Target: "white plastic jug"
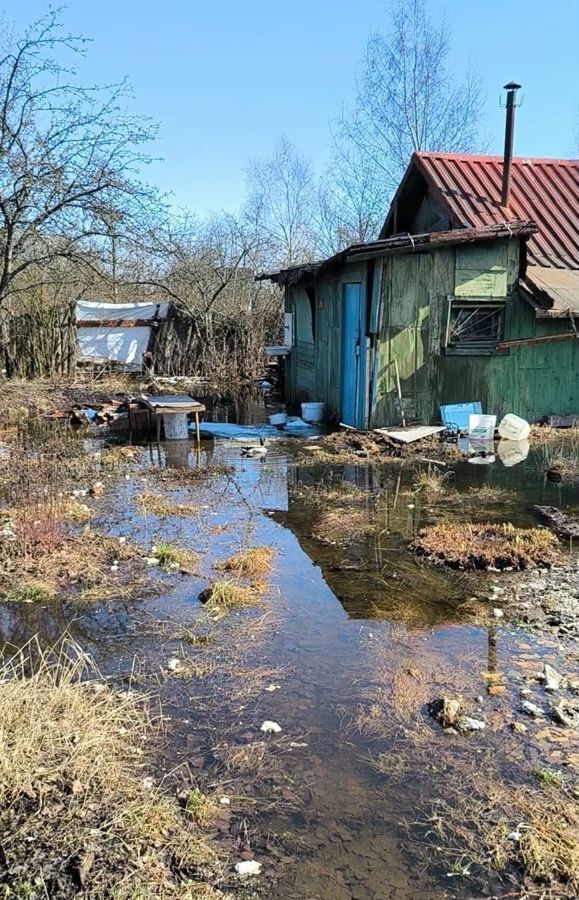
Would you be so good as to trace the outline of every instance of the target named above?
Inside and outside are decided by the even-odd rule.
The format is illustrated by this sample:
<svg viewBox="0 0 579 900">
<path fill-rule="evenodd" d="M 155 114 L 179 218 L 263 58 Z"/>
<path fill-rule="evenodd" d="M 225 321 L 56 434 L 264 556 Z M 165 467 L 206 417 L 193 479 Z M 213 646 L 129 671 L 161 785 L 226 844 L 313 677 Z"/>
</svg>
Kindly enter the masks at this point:
<svg viewBox="0 0 579 900">
<path fill-rule="evenodd" d="M 501 421 L 498 426 L 498 430 L 501 438 L 517 442 L 526 440 L 530 432 L 530 426 L 528 422 L 515 414 L 507 414 Z"/>
<path fill-rule="evenodd" d="M 497 453 L 502 462 L 505 467 L 511 467 L 523 461 L 527 458 L 530 448 L 529 442 L 526 440 L 516 442 L 504 439 L 501 439 L 498 444 Z"/>
</svg>

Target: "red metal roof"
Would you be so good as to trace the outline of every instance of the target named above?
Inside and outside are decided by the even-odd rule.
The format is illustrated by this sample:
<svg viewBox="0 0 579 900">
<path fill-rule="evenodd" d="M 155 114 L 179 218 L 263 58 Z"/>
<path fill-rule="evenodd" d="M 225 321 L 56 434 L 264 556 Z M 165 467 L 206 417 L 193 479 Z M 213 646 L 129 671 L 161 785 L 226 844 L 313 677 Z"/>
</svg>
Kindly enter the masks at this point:
<svg viewBox="0 0 579 900">
<path fill-rule="evenodd" d="M 531 236 L 528 242 L 529 262 L 535 265 L 579 269 L 579 160 L 540 159 L 516 157 L 512 159 L 511 200 L 508 210 L 500 206 L 503 162 L 502 156 L 475 155 L 427 152 L 416 152 L 412 159 L 450 215 L 453 227 L 478 227 L 520 220 L 532 220 L 537 226 L 537 233 Z"/>
</svg>

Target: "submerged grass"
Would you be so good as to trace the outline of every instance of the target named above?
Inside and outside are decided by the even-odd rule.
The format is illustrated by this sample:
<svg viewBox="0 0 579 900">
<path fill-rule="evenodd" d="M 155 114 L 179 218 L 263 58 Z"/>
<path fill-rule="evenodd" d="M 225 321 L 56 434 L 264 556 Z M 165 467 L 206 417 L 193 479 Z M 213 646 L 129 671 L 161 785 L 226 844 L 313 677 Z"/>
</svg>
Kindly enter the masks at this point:
<svg viewBox="0 0 579 900">
<path fill-rule="evenodd" d="M 480 709 L 473 685 L 471 668 L 454 665 L 440 648 L 418 661 L 401 642 L 398 647 L 391 634 L 388 643 L 369 642 L 367 667 L 358 705 L 350 725 L 378 743 L 370 758 L 372 767 L 383 777 L 390 791 L 399 782 L 413 783 L 418 775 L 420 787 L 414 820 L 404 823 L 416 849 L 429 863 L 434 855 L 444 862 L 446 876 L 468 879 L 473 888 L 464 895 L 481 897 L 478 887 L 484 884 L 494 896 L 575 900 L 579 890 L 579 809 L 573 779 L 561 777 L 555 770 L 538 767 L 529 770 L 526 745 L 513 733 L 504 734 L 498 746 L 492 738 L 476 738 L 476 752 L 469 737 L 443 732 L 429 713 L 429 702 L 459 692 L 467 709 Z M 492 731 L 492 719 L 488 712 L 483 717 Z"/>
<path fill-rule="evenodd" d="M 193 872 L 217 872 L 217 857 L 172 799 L 147 785 L 144 761 L 152 725 L 144 699 L 131 692 L 115 693 L 99 680 L 82 652 L 70 643 L 51 655 L 32 645 L 0 670 L 0 818 L 3 834 L 3 869 L 0 880 L 7 896 L 42 897 L 43 892 L 21 893 L 22 884 L 51 886 L 46 896 L 61 898 L 82 897 L 134 900 L 138 897 L 184 900 L 197 894 Z"/>
<path fill-rule="evenodd" d="M 204 794 L 197 788 L 193 788 L 188 795 L 185 804 L 185 809 L 188 815 L 194 819 L 200 825 L 207 825 L 215 815 L 218 809 L 217 804 L 210 798 Z"/>
<path fill-rule="evenodd" d="M 326 506 L 330 504 L 337 504 L 341 506 L 358 505 L 370 495 L 368 489 L 347 481 L 334 482 L 330 481 L 313 485 L 305 484 L 301 482 L 296 486 L 291 488 L 292 494 L 299 497 L 301 501 L 313 506 Z"/>
<path fill-rule="evenodd" d="M 525 882 L 524 897 L 576 898 L 579 887 L 579 816 L 576 800 L 572 793 L 549 784 L 542 787 L 507 782 L 492 765 L 483 767 L 476 775 L 471 772 L 454 772 L 454 779 L 448 779 L 443 798 L 433 802 L 430 815 L 423 823 L 415 823 L 430 836 L 430 844 L 436 852 L 450 861 L 460 860 L 468 866 L 468 873 L 484 879 L 493 874 Z"/>
<path fill-rule="evenodd" d="M 460 569 L 497 569 L 522 570 L 532 566 L 550 566 L 559 558 L 558 541 L 548 530 L 538 528 L 522 529 L 510 524 L 470 523 L 446 521 L 439 522 L 420 531 L 411 545 L 413 551 L 433 562 Z"/>
<path fill-rule="evenodd" d="M 428 469 L 423 469 L 418 472 L 414 480 L 414 486 L 417 491 L 427 494 L 440 494 L 446 492 L 449 487 L 449 480 L 454 473 L 450 471 L 442 471 L 438 468 L 433 466 L 428 466 Z"/>
<path fill-rule="evenodd" d="M 179 484 L 197 483 L 208 478 L 230 476 L 236 471 L 233 466 L 213 464 L 208 464 L 203 466 L 176 468 L 155 469 L 155 474 L 158 479 L 170 481 Z"/>
<path fill-rule="evenodd" d="M 376 526 L 370 511 L 364 508 L 332 508 L 323 510 L 317 519 L 315 527 L 312 533 L 313 537 L 326 543 L 345 544 L 349 543 L 352 539 L 356 539 L 375 532 Z"/>
<path fill-rule="evenodd" d="M 127 446 L 111 446 L 103 450 L 100 456 L 100 461 L 102 466 L 108 468 L 117 469 L 137 460 L 140 452 L 138 448 Z"/>
<path fill-rule="evenodd" d="M 152 514 L 158 516 L 188 516 L 196 514 L 199 510 L 199 506 L 170 500 L 157 494 L 151 493 L 144 493 L 136 496 L 136 502 L 140 512 L 143 514 Z"/>
</svg>

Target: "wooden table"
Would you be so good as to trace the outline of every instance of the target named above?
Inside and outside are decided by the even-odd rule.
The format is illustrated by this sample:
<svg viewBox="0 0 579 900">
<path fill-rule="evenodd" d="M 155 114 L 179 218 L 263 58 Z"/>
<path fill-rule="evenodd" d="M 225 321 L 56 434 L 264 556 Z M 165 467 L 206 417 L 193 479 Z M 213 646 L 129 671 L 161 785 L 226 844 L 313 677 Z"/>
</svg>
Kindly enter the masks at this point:
<svg viewBox="0 0 579 900">
<path fill-rule="evenodd" d="M 142 395 L 140 399 L 145 403 L 151 414 L 155 414 L 156 419 L 157 443 L 160 439 L 161 417 L 167 415 L 185 415 L 192 413 L 195 419 L 196 433 L 196 438 L 198 445 L 200 442 L 200 429 L 199 414 L 206 412 L 206 407 L 198 401 L 188 395 Z"/>
</svg>

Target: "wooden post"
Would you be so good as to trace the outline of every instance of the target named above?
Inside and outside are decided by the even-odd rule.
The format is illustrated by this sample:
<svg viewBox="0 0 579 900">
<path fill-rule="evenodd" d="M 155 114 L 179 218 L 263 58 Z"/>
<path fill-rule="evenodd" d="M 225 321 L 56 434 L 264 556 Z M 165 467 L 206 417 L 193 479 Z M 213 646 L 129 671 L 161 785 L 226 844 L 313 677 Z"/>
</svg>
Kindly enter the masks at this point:
<svg viewBox="0 0 579 900">
<path fill-rule="evenodd" d="M 394 358 L 394 363 L 399 403 L 402 422 L 403 427 L 406 427 L 406 422 L 404 410 L 402 394 L 400 378 L 399 373 L 398 363 L 396 358 Z"/>
<path fill-rule="evenodd" d="M 196 410 L 194 414 L 195 416 L 196 438 L 198 446 L 200 445 L 200 431 L 199 412 L 197 411 Z"/>
</svg>

